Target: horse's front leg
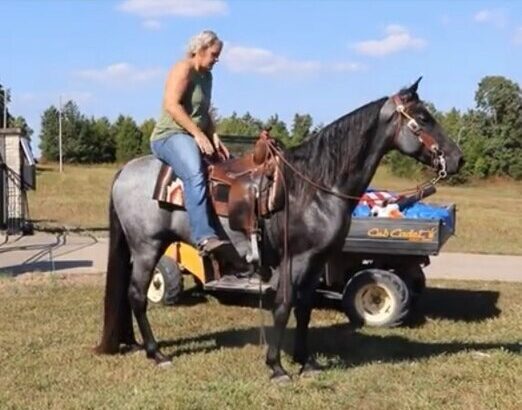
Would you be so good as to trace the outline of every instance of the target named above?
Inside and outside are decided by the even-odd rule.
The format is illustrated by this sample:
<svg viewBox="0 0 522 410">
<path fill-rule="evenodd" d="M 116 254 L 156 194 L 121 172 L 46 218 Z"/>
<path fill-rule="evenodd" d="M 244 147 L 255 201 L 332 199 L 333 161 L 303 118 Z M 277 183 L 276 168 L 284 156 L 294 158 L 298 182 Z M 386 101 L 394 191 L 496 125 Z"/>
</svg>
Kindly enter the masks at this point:
<svg viewBox="0 0 522 410">
<path fill-rule="evenodd" d="M 294 351 L 293 360 L 302 365 L 300 372 L 301 375 L 305 375 L 317 372 L 321 370 L 321 366 L 316 362 L 313 356 L 310 356 L 308 348 L 308 331 L 316 286 L 307 286 L 304 289 L 296 291 L 296 296 L 294 312 L 296 320 L 296 329 L 294 343 Z"/>
<path fill-rule="evenodd" d="M 266 363 L 272 370 L 271 380 L 278 382 L 290 381 L 290 376 L 283 367 L 281 363 L 281 349 L 284 335 L 288 321 L 291 307 L 290 301 L 282 302 L 277 303 L 273 310 L 274 328 L 274 335 L 270 338 L 268 350 L 267 352 Z"/>
</svg>

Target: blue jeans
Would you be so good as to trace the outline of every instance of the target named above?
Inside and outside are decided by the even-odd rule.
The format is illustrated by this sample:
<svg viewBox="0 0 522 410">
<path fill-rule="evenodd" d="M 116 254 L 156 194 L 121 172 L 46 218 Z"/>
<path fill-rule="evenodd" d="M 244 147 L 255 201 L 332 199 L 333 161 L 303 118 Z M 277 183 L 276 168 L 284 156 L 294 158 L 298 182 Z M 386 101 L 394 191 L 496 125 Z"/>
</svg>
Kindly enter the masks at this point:
<svg viewBox="0 0 522 410">
<path fill-rule="evenodd" d="M 215 231 L 210 224 L 206 177 L 203 169 L 201 153 L 193 137 L 187 134 L 177 133 L 161 139 L 151 141 L 151 149 L 154 155 L 172 167 L 176 175 L 182 180 L 184 187 L 184 198 L 192 230 L 192 239 L 195 244 L 200 244 L 204 239 L 217 236 Z"/>
</svg>

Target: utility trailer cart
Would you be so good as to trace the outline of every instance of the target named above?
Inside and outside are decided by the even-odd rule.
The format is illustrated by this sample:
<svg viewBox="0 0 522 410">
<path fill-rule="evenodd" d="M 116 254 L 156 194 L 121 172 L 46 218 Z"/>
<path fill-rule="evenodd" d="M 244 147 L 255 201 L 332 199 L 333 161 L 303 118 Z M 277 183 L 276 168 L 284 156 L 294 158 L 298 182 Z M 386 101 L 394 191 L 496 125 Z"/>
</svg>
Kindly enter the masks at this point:
<svg viewBox="0 0 522 410">
<path fill-rule="evenodd" d="M 445 212 L 446 217 L 438 219 L 408 218 L 352 217 L 351 226 L 341 253 L 332 257 L 325 267 L 317 292 L 326 298 L 340 301 L 338 305 L 346 314 L 352 324 L 385 327 L 401 325 L 414 309 L 425 287 L 425 276 L 423 270 L 430 262 L 430 256 L 437 255 L 448 239 L 455 233 L 455 204 L 445 205 L 430 205 Z M 174 304 L 183 289 L 183 274 L 192 274 L 205 291 L 217 295 L 226 295 L 231 293 L 258 294 L 267 292 L 271 289 L 269 283 L 262 283 L 255 277 L 238 278 L 226 276 L 217 280 L 213 277 L 213 271 L 191 246 L 181 243 L 173 243 L 157 265 L 148 294 L 149 300 L 156 303 Z"/>
</svg>

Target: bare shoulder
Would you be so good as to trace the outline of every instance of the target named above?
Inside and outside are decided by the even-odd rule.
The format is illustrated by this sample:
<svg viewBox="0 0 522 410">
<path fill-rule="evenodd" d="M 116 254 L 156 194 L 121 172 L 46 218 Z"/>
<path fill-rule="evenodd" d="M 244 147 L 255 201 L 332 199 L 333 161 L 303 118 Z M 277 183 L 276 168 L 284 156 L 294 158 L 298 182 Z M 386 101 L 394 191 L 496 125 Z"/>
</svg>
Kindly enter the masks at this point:
<svg viewBox="0 0 522 410">
<path fill-rule="evenodd" d="M 181 61 L 176 62 L 172 67 L 169 73 L 169 76 L 174 76 L 180 78 L 184 78 L 188 77 L 189 74 L 191 69 L 191 65 L 189 61 L 185 60 L 181 60 Z"/>
</svg>

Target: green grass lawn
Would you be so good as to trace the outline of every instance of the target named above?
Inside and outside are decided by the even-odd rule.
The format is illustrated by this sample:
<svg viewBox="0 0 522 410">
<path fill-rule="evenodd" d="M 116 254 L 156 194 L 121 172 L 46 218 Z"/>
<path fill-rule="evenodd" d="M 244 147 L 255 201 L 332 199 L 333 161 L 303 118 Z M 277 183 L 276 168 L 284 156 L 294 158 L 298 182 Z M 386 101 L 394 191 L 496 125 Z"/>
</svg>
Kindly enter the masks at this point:
<svg viewBox="0 0 522 410">
<path fill-rule="evenodd" d="M 457 203 L 457 229 L 456 236 L 450 239 L 444 248 L 445 251 L 501 254 L 515 254 L 522 255 L 522 182 L 491 181 L 455 187 L 441 185 L 435 195 L 427 199 L 431 202 L 446 203 Z M 92 229 L 103 229 L 108 227 L 108 218 L 107 214 L 109 193 L 112 179 L 118 167 L 114 165 L 80 166 L 66 165 L 63 174 L 59 174 L 57 165 L 52 164 L 38 167 L 38 190 L 29 193 L 30 217 L 41 227 L 62 227 Z M 393 177 L 385 168 L 380 168 L 371 185 L 382 189 L 399 190 L 413 187 L 420 182 Z"/>
<path fill-rule="evenodd" d="M 166 353 L 173 358 L 172 366 L 166 369 L 156 368 L 143 352 L 113 356 L 95 356 L 90 349 L 97 343 L 101 326 L 103 289 L 100 276 L 71 281 L 54 277 L 0 279 L 0 364 L 0 409 L 7 409 L 295 409 L 519 409 L 522 402 L 522 312 L 520 308 L 522 284 L 474 282 L 430 282 L 428 290 L 419 307 L 419 316 L 414 326 L 395 329 L 374 329 L 350 330 L 343 314 L 335 310 L 317 309 L 313 311 L 311 326 L 311 347 L 327 370 L 311 378 L 295 378 L 289 385 L 281 386 L 268 382 L 269 372 L 264 363 L 265 348 L 258 345 L 260 313 L 254 308 L 222 306 L 210 297 L 199 299 L 186 297 L 180 306 L 169 308 L 157 305 L 149 308 L 152 326 Z M 299 370 L 290 360 L 294 322 L 287 335 L 283 361 L 294 375 Z M 264 323 L 271 323 L 268 312 L 264 312 Z"/>
</svg>

